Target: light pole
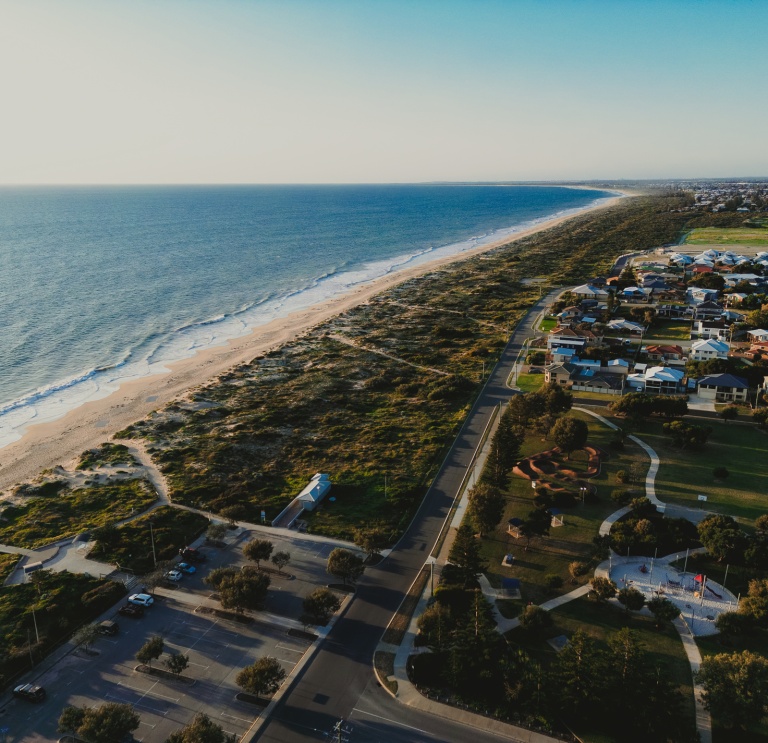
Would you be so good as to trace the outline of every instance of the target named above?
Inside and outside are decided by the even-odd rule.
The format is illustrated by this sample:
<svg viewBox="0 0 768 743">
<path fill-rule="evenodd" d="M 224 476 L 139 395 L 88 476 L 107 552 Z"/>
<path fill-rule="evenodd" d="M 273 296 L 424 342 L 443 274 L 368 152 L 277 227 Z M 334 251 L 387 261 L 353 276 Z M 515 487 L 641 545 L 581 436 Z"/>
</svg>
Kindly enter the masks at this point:
<svg viewBox="0 0 768 743">
<path fill-rule="evenodd" d="M 157 563 L 155 546 L 153 530 L 153 523 L 151 517 L 149 520 L 151 539 L 154 567 L 157 568 Z"/>
</svg>

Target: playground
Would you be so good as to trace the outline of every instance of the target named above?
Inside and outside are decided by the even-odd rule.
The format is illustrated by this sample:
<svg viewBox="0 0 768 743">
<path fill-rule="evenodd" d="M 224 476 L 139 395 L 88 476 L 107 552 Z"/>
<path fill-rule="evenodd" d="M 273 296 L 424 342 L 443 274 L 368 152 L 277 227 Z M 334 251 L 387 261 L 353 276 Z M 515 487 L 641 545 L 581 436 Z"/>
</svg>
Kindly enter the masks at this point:
<svg viewBox="0 0 768 743">
<path fill-rule="evenodd" d="M 619 558 L 614 554 L 611 558 L 610 577 L 619 589 L 631 586 L 642 592 L 648 600 L 659 596 L 670 600 L 679 607 L 684 620 L 693 635 L 709 635 L 717 633 L 715 621 L 719 614 L 737 609 L 737 597 L 718 583 L 708 580 L 705 575 L 679 571 L 669 564 L 678 559 L 680 555 L 671 555 L 657 560 L 641 557 Z"/>
</svg>

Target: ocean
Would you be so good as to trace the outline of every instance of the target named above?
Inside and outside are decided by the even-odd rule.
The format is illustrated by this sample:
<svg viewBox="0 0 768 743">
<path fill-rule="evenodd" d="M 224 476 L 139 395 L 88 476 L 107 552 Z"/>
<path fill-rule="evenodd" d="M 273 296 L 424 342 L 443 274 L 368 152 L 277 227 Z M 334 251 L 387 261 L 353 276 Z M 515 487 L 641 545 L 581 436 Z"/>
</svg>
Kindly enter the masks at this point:
<svg viewBox="0 0 768 743">
<path fill-rule="evenodd" d="M 166 364 L 247 333 L 273 319 L 327 299 L 394 271 L 486 244 L 550 218 L 575 212 L 616 194 L 559 187 L 444 185 L 61 187 L 0 187 L 0 296 L 3 300 L 0 327 L 0 448 L 20 438 L 26 425 L 53 420 L 84 402 L 108 396 L 124 382 L 168 369 Z"/>
</svg>

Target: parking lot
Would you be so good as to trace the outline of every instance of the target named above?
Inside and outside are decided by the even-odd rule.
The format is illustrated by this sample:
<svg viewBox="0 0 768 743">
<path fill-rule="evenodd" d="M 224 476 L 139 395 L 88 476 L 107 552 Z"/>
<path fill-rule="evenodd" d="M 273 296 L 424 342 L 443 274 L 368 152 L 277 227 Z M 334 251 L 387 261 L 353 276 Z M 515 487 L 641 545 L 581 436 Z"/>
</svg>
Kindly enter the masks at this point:
<svg viewBox="0 0 768 743">
<path fill-rule="evenodd" d="M 94 655 L 79 649 L 71 652 L 46 671 L 23 678 L 43 686 L 49 693 L 44 703 L 33 704 L 5 695 L 0 713 L 0 728 L 8 728 L 7 743 L 57 741 L 57 719 L 65 706 L 97 706 L 107 701 L 132 704 L 142 720 L 134 738 L 149 743 L 161 743 L 173 732 L 189 722 L 197 712 L 204 712 L 227 731 L 241 737 L 258 717 L 261 708 L 237 700 L 236 673 L 265 654 L 277 658 L 289 674 L 310 646 L 309 640 L 290 634 L 303 628 L 298 620 L 304 596 L 330 579 L 325 570 L 327 556 L 336 545 L 298 535 L 238 533 L 236 541 L 226 549 L 205 549 L 209 559 L 192 575 L 185 575 L 175 588 L 158 588 L 155 603 L 141 618 L 117 616 L 121 631 L 114 637 L 100 637 L 92 647 Z M 291 561 L 280 576 L 273 573 L 265 612 L 253 613 L 254 622 L 246 625 L 199 610 L 219 606 L 202 579 L 212 568 L 230 565 L 237 567 L 247 563 L 242 554 L 242 546 L 253 536 L 273 540 L 276 549 L 291 552 Z M 164 679 L 136 671 L 135 653 L 154 634 L 164 638 L 166 652 L 188 654 L 190 665 L 183 674 L 184 680 Z M 153 665 L 162 665 L 162 658 Z"/>
</svg>

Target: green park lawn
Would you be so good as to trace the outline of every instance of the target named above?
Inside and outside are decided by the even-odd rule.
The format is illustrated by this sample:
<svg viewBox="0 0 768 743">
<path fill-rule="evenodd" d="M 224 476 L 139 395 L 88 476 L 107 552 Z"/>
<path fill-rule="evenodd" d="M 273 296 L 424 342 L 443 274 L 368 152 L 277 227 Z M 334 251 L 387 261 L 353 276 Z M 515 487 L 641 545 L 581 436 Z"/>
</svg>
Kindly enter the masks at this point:
<svg viewBox="0 0 768 743">
<path fill-rule="evenodd" d="M 662 321 L 654 321 L 652 326 L 643 338 L 644 343 L 653 342 L 689 340 L 690 336 L 691 325 L 690 321 L 674 320 Z"/>
<path fill-rule="evenodd" d="M 539 328 L 541 331 L 548 332 L 552 330 L 556 327 L 558 323 L 557 319 L 553 316 L 545 316 L 539 324 Z"/>
<path fill-rule="evenodd" d="M 624 612 L 609 605 L 601 605 L 586 598 L 581 598 L 563 605 L 550 613 L 554 623 L 541 638 L 532 637 L 518 628 L 507 633 L 508 641 L 523 647 L 529 654 L 544 664 L 552 663 L 557 653 L 545 640 L 563 635 L 570 636 L 580 629 L 593 638 L 603 649 L 607 649 L 607 643 L 612 635 L 627 626 L 634 630 L 650 655 L 649 661 L 654 667 L 662 666 L 666 668 L 689 703 L 683 709 L 693 722 L 694 706 L 691 670 L 678 634 L 671 624 L 662 630 L 657 630 L 651 617 L 636 615 L 626 616 Z M 598 730 L 579 729 L 574 732 L 586 743 L 619 743 L 613 738 Z"/>
<path fill-rule="evenodd" d="M 710 426 L 714 429 L 707 443 L 700 451 L 680 450 L 672 447 L 660 421 L 646 421 L 635 427 L 634 432 L 658 453 L 661 463 L 656 482 L 656 494 L 661 500 L 699 507 L 698 494 L 707 495 L 706 509 L 729 515 L 746 522 L 752 522 L 765 511 L 768 504 L 768 435 L 755 427 L 731 424 L 712 420 L 698 421 L 690 421 Z M 713 475 L 713 468 L 724 465 L 730 473 L 725 480 L 716 480 Z"/>
<path fill-rule="evenodd" d="M 507 506 L 501 524 L 482 541 L 482 555 L 489 564 L 485 574 L 493 584 L 500 586 L 502 578 L 519 578 L 522 582 L 522 601 L 504 601 L 499 608 L 509 616 L 515 616 L 528 601 L 538 603 L 573 589 L 574 585 L 570 581 L 569 564 L 574 561 L 588 562 L 593 552 L 592 540 L 598 535 L 599 527 L 606 516 L 619 508 L 608 496 L 616 486 L 615 474 L 620 469 L 628 470 L 636 460 L 647 464 L 648 459 L 639 446 L 629 443 L 623 452 L 614 452 L 608 448 L 614 433 L 593 417 L 575 410 L 571 415 L 587 421 L 590 429 L 589 442 L 610 451 L 610 458 L 604 462 L 600 474 L 591 480 L 598 487 L 598 500 L 586 502 L 564 510 L 564 526 L 552 528 L 549 536 L 542 539 L 533 539 L 527 551 L 524 539 L 517 539 L 506 533 L 507 521 L 514 517 L 524 519 L 534 507 L 533 498 L 535 493 L 529 480 L 511 475 Z M 520 453 L 525 456 L 551 448 L 555 444 L 536 435 L 528 435 Z M 569 466 L 578 471 L 586 468 L 586 452 L 574 452 Z M 561 589 L 548 590 L 545 585 L 545 577 L 551 574 L 561 576 L 564 582 Z M 507 552 L 514 555 L 513 565 L 507 568 L 502 563 Z M 586 575 L 581 582 L 589 580 Z"/>
<path fill-rule="evenodd" d="M 530 392 L 539 390 L 544 383 L 544 374 L 519 374 L 517 378 L 517 387 L 524 392 Z"/>
<path fill-rule="evenodd" d="M 760 228 L 726 228 L 707 227 L 696 229 L 689 233 L 684 243 L 694 245 L 725 245 L 731 247 L 741 245 L 755 247 L 768 247 L 768 229 Z"/>
</svg>

